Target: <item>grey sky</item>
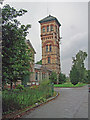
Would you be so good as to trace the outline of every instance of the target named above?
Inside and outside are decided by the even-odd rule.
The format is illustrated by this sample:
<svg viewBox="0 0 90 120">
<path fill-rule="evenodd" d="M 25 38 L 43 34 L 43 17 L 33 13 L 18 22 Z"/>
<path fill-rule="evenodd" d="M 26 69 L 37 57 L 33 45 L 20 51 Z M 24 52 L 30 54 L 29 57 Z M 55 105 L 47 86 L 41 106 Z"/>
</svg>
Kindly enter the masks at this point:
<svg viewBox="0 0 90 120">
<path fill-rule="evenodd" d="M 60 61 L 61 59 L 61 71 L 66 74 L 68 75 L 70 71 L 72 63 L 72 58 L 79 50 L 88 51 L 88 3 L 84 2 L 64 2 L 41 2 L 20 2 L 4 2 L 9 4 L 17 9 L 18 9 L 22 8 L 27 10 L 28 11 L 24 16 L 19 18 L 22 24 L 31 24 L 32 27 L 31 28 L 29 31 L 29 35 L 27 37 L 31 42 L 36 52 L 35 58 L 35 62 L 40 60 L 42 57 L 41 58 L 42 51 L 41 47 L 40 30 L 40 24 L 37 22 L 40 20 L 50 14 L 53 16 L 57 17 L 57 18 L 61 24 L 60 32 L 61 36 L 62 37 L 60 46 L 61 50 L 60 52 L 61 56 Z M 87 63 L 86 61 L 86 65 L 87 67 Z"/>
</svg>

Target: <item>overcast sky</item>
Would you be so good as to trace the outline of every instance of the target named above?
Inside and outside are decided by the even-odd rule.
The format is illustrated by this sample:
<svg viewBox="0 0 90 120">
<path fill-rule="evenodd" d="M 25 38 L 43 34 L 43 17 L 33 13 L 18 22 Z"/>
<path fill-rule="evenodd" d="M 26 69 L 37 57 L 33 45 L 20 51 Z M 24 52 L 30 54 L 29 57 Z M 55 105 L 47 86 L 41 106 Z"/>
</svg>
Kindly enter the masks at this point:
<svg viewBox="0 0 90 120">
<path fill-rule="evenodd" d="M 74 57 L 79 50 L 88 51 L 88 3 L 86 2 L 48 2 L 7 2 L 11 0 L 6 0 L 8 1 L 3 4 L 9 3 L 9 4 L 17 9 L 21 9 L 22 8 L 27 10 L 28 11 L 24 16 L 19 18 L 22 24 L 31 24 L 31 29 L 29 29 L 29 33 L 27 37 L 31 42 L 36 52 L 35 58 L 35 62 L 39 61 L 42 57 L 42 53 L 40 33 L 40 25 L 38 21 L 44 18 L 49 14 L 57 18 L 60 23 L 61 23 L 60 32 L 61 36 L 59 37 L 62 37 L 60 47 L 60 53 L 61 59 L 60 57 L 61 65 L 61 71 L 66 74 L 68 75 L 70 71 L 72 64 L 72 57 Z M 86 61 L 86 68 L 87 66 L 87 59 Z"/>
</svg>

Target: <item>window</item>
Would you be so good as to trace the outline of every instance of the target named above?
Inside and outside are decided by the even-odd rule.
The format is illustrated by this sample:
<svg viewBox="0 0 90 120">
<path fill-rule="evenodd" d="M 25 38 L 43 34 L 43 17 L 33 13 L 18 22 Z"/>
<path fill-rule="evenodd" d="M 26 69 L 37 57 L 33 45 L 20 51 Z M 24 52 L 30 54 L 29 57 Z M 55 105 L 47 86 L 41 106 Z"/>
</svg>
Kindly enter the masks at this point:
<svg viewBox="0 0 90 120">
<path fill-rule="evenodd" d="M 36 71 L 35 75 L 35 79 L 37 82 L 38 78 L 38 73 Z"/>
<path fill-rule="evenodd" d="M 50 53 L 52 50 L 52 46 L 50 44 L 49 49 Z"/>
<path fill-rule="evenodd" d="M 46 45 L 46 52 L 48 52 L 48 45 Z"/>
<path fill-rule="evenodd" d="M 49 26 L 47 26 L 47 32 L 49 32 Z"/>
<path fill-rule="evenodd" d="M 53 25 L 51 25 L 51 31 L 53 31 Z"/>
<path fill-rule="evenodd" d="M 48 63 L 50 63 L 50 57 L 48 57 Z"/>
<path fill-rule="evenodd" d="M 42 73 L 42 79 L 45 79 L 45 73 Z"/>
<path fill-rule="evenodd" d="M 45 31 L 45 27 L 43 27 L 43 34 Z"/>
<path fill-rule="evenodd" d="M 56 33 L 57 31 L 57 25 L 56 27 Z"/>
</svg>

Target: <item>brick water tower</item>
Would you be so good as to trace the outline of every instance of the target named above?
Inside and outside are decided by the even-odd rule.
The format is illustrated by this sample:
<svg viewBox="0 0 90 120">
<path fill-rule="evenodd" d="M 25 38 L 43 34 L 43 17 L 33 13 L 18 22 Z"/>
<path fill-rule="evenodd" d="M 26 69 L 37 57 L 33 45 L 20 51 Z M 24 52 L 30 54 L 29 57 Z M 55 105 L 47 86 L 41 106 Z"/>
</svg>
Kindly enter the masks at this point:
<svg viewBox="0 0 90 120">
<path fill-rule="evenodd" d="M 41 32 L 42 48 L 42 65 L 43 65 L 47 68 L 51 70 L 56 72 L 58 75 L 60 72 L 60 44 L 59 46 L 60 40 L 60 33 L 59 28 L 61 25 L 57 19 L 57 18 L 50 15 L 41 20 L 39 22 L 41 26 Z"/>
</svg>

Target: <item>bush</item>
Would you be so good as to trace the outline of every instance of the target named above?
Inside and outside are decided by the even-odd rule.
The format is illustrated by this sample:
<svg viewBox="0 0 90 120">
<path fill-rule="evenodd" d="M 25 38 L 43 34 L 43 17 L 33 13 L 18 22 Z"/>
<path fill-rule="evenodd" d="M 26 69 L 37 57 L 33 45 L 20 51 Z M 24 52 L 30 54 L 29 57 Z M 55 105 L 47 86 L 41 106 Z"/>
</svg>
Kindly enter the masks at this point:
<svg viewBox="0 0 90 120">
<path fill-rule="evenodd" d="M 24 85 L 20 85 L 20 84 L 16 86 L 16 89 L 24 90 Z"/>
<path fill-rule="evenodd" d="M 78 79 L 79 73 L 76 67 L 74 66 L 72 66 L 72 70 L 70 72 L 70 80 L 73 85 L 74 85 L 78 84 L 79 80 L 78 81 L 79 77 Z"/>
<path fill-rule="evenodd" d="M 56 72 L 52 72 L 50 76 L 51 83 L 52 81 L 55 85 L 57 82 L 57 76 Z"/>
<path fill-rule="evenodd" d="M 23 89 L 22 85 L 19 86 L 19 85 L 16 87 L 20 89 L 16 89 L 11 91 L 4 90 L 6 91 L 2 91 L 2 98 L 3 104 L 2 102 L 3 108 L 3 114 L 10 112 L 16 111 L 29 106 L 34 104 L 38 102 L 42 102 L 46 101 L 47 98 L 51 96 L 52 96 L 52 91 L 50 81 L 46 80 L 43 80 L 41 83 L 41 85 L 34 89 L 29 88 L 31 87 L 25 88 L 24 88 L 25 89 L 21 91 L 22 87 Z"/>
<path fill-rule="evenodd" d="M 65 74 L 61 73 L 59 75 L 59 84 L 65 83 L 66 82 L 66 78 Z"/>
</svg>

